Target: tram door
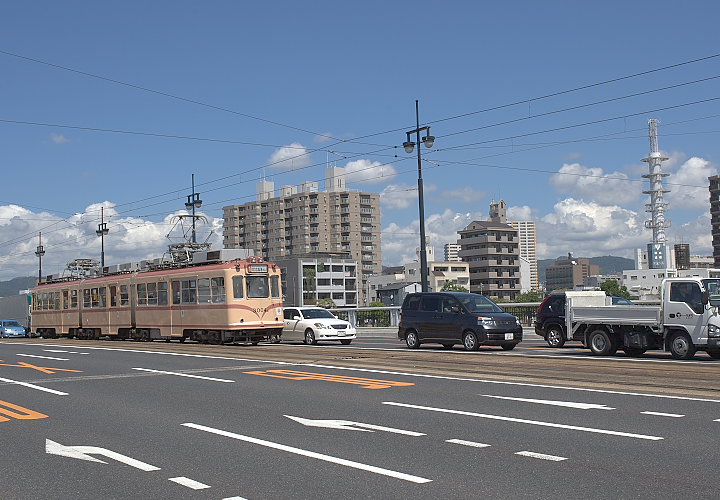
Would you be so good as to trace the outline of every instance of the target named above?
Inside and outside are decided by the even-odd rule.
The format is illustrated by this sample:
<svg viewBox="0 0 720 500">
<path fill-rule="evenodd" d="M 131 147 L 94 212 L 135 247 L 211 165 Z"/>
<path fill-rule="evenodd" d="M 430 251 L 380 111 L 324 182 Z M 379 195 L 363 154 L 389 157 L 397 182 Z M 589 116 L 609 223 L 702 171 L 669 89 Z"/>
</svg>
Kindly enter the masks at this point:
<svg viewBox="0 0 720 500">
<path fill-rule="evenodd" d="M 170 332 L 171 336 L 178 337 L 182 336 L 184 328 L 183 324 L 185 312 L 183 308 L 181 293 L 182 295 L 182 282 L 179 280 L 172 280 L 170 288 L 171 295 L 170 306 Z"/>
</svg>

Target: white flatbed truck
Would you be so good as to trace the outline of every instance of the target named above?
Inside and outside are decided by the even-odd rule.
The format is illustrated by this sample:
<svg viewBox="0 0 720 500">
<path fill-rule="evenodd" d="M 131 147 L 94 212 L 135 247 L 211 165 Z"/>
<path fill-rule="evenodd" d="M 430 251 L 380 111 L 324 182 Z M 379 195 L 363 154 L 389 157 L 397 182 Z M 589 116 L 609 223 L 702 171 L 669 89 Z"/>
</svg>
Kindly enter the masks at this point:
<svg viewBox="0 0 720 500">
<path fill-rule="evenodd" d="M 620 306 L 608 305 L 610 299 L 602 291 L 566 291 L 566 330 L 568 339 L 579 340 L 596 355 L 613 355 L 620 348 L 629 356 L 640 356 L 648 350 L 668 350 L 674 359 L 691 359 L 697 351 L 704 351 L 714 359 L 720 359 L 720 279 L 705 279 L 694 277 L 681 278 L 666 278 L 661 284 L 661 306 Z"/>
</svg>

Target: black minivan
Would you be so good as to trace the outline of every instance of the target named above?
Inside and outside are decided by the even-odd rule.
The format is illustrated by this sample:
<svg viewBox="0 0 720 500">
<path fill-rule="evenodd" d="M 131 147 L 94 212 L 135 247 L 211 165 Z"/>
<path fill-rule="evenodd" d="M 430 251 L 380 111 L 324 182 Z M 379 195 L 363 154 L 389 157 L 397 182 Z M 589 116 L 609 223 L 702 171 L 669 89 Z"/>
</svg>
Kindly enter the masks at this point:
<svg viewBox="0 0 720 500">
<path fill-rule="evenodd" d="M 405 297 L 402 307 L 398 335 L 399 339 L 404 340 L 409 348 L 416 348 L 423 343 L 439 343 L 448 349 L 459 343 L 463 344 L 465 349 L 471 351 L 478 350 L 479 345 L 500 346 L 505 350 L 512 350 L 522 339 L 522 327 L 517 317 L 506 312 L 484 295 L 458 292 L 428 292 L 426 293 L 410 293 Z"/>
</svg>

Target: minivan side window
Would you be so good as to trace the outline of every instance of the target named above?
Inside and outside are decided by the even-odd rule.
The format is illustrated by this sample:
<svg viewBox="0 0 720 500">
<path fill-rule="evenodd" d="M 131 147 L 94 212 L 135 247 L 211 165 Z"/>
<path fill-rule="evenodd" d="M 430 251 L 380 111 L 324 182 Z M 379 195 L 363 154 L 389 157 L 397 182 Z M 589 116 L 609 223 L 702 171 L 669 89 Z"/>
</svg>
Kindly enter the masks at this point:
<svg viewBox="0 0 720 500">
<path fill-rule="evenodd" d="M 421 297 L 418 295 L 409 295 L 404 308 L 406 310 L 418 310 L 419 308 L 420 301 Z"/>
<path fill-rule="evenodd" d="M 422 297 L 422 303 L 421 310 L 429 312 L 441 312 L 441 301 L 439 296 L 426 295 Z"/>
</svg>

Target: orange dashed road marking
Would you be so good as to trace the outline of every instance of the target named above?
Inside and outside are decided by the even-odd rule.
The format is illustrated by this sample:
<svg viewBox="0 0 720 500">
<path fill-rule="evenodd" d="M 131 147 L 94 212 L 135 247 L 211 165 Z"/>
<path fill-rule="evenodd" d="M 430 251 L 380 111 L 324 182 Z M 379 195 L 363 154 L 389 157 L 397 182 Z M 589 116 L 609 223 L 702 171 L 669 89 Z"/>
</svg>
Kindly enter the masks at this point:
<svg viewBox="0 0 720 500">
<path fill-rule="evenodd" d="M 60 368 L 44 367 L 39 366 L 24 362 L 19 362 L 15 364 L 0 363 L 0 366 L 17 367 L 34 369 L 47 374 L 53 374 L 58 371 L 73 372 L 79 373 L 83 372 L 80 370 L 64 369 Z"/>
<path fill-rule="evenodd" d="M 358 385 L 368 389 L 382 389 L 395 387 L 414 386 L 414 383 L 383 380 L 345 376 L 289 370 L 267 370 L 263 371 L 253 371 L 244 373 L 299 381 L 306 380 L 316 380 L 332 382 Z"/>
<path fill-rule="evenodd" d="M 48 415 L 32 410 L 4 401 L 0 401 L 0 422 L 10 421 L 9 417 L 22 420 L 48 418 Z"/>
</svg>

